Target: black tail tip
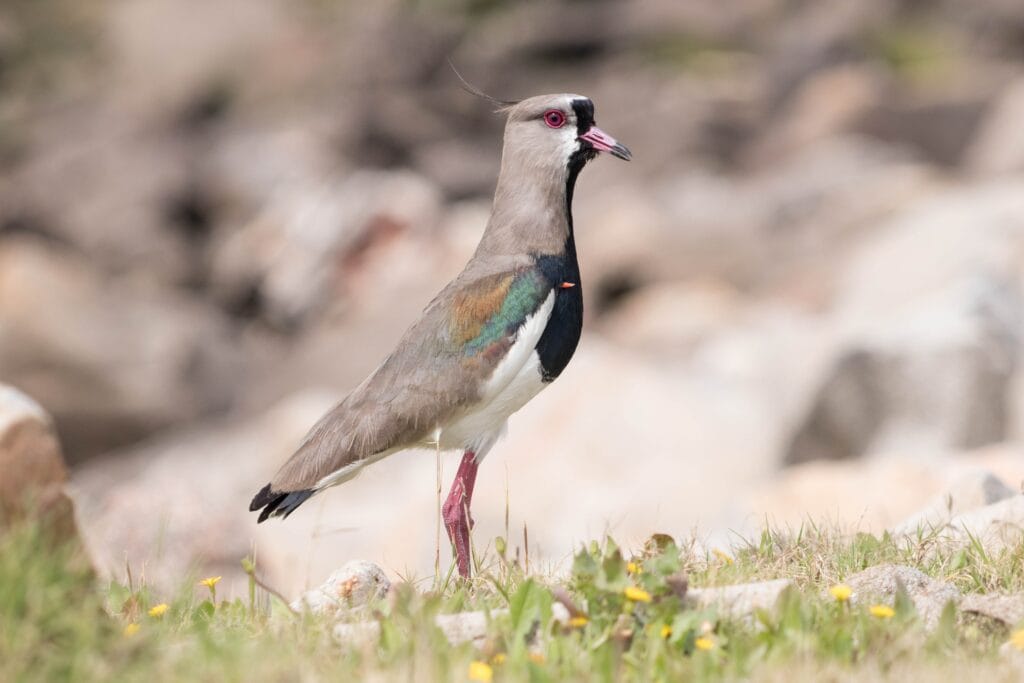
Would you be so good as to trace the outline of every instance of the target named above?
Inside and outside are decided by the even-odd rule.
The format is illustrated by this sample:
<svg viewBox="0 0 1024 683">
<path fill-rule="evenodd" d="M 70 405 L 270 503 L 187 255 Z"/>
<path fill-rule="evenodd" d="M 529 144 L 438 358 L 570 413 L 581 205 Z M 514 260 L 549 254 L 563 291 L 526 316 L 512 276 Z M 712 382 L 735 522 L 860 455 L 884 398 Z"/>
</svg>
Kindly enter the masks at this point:
<svg viewBox="0 0 1024 683">
<path fill-rule="evenodd" d="M 254 512 L 262 508 L 257 521 L 261 523 L 272 517 L 280 517 L 285 518 L 316 492 L 310 489 L 288 492 L 273 491 L 270 484 L 266 484 L 256 495 L 250 503 L 250 511 Z"/>
<path fill-rule="evenodd" d="M 268 482 L 254 497 L 250 504 L 249 510 L 253 512 L 265 506 L 277 495 L 271 492 L 271 486 Z"/>
</svg>

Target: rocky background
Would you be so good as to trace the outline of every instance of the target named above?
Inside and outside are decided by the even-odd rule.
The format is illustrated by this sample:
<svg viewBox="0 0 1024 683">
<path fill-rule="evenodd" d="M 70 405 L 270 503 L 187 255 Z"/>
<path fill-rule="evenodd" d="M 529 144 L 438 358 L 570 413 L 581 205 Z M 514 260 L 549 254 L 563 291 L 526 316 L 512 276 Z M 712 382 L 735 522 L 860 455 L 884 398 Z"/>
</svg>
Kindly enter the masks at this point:
<svg viewBox="0 0 1024 683">
<path fill-rule="evenodd" d="M 458 271 L 484 228 L 497 169 L 502 121 L 489 104 L 460 91 L 447 59 L 484 90 L 504 99 L 568 90 L 593 97 L 602 127 L 632 147 L 635 162 L 601 158 L 585 171 L 574 209 L 588 307 L 584 341 L 565 375 L 517 416 L 481 471 L 474 508 L 480 549 L 504 534 L 539 567 L 559 564 L 583 541 L 610 532 L 628 546 L 659 530 L 723 547 L 771 522 L 793 526 L 807 519 L 875 532 L 914 519 L 939 523 L 964 509 L 1018 494 L 1024 475 L 1024 302 L 1024 5 L 1013 0 L 926 3 L 915 0 L 680 2 L 673 0 L 438 0 L 334 3 L 323 0 L 9 0 L 0 7 L 0 383 L 0 484 L 65 476 L 48 434 L 54 424 L 63 446 L 81 533 L 100 569 L 122 572 L 126 561 L 156 584 L 186 581 L 189 570 L 239 577 L 239 558 L 254 549 L 269 581 L 292 595 L 352 558 L 372 559 L 402 577 L 432 574 L 436 540 L 434 454 L 401 454 L 310 503 L 284 524 L 256 525 L 247 503 L 323 410 L 371 371 L 438 288 Z M 447 455 L 445 488 L 456 462 Z"/>
</svg>

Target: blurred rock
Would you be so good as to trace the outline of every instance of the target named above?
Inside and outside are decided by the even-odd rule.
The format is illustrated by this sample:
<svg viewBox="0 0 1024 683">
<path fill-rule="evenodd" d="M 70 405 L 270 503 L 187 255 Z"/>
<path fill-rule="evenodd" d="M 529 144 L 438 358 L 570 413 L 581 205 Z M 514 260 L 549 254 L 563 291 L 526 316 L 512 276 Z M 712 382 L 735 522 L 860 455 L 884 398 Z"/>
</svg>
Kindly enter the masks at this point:
<svg viewBox="0 0 1024 683">
<path fill-rule="evenodd" d="M 212 82 L 244 82 L 249 88 L 279 86 L 293 74 L 303 72 L 302 65 L 310 59 L 308 48 L 303 49 L 300 18 L 274 2 L 250 2 L 246 0 L 213 0 L 191 7 L 169 0 L 145 0 L 141 2 L 111 6 L 105 14 L 105 46 L 110 52 L 106 77 L 118 100 L 149 117 L 163 116 L 167 110 L 183 109 L 189 100 Z M 305 29 L 305 40 L 313 39 L 312 30 Z M 176 59 L 165 58 L 172 53 Z"/>
<path fill-rule="evenodd" d="M 64 491 L 67 475 L 59 443 L 53 429 L 52 420 L 38 404 L 14 387 L 0 383 L 0 503 L 0 528 L 23 519 L 37 520 L 60 538 L 69 539 L 76 536 L 73 507 Z"/>
<path fill-rule="evenodd" d="M 891 318 L 899 318 L 940 291 L 960 283 L 991 282 L 1012 291 L 1012 281 L 1021 282 L 1022 245 L 1024 241 L 1024 177 L 1014 177 L 945 188 L 896 207 L 897 211 L 877 222 L 848 255 L 839 274 L 835 303 L 840 330 L 862 330 L 875 320 L 883 324 Z"/>
<path fill-rule="evenodd" d="M 961 611 L 984 617 L 998 622 L 1002 627 L 1014 627 L 1024 621 L 1024 595 L 1018 594 L 1011 595 L 993 593 L 989 594 L 970 594 L 964 595 L 960 602 L 959 607 Z"/>
<path fill-rule="evenodd" d="M 53 414 L 72 461 L 133 441 L 177 422 L 226 408 L 233 398 L 236 364 L 228 330 L 215 312 L 168 292 L 125 279 L 104 281 L 80 259 L 67 252 L 48 249 L 38 239 L 20 238 L 0 241 L 0 363 L 6 379 L 26 389 Z"/>
<path fill-rule="evenodd" d="M 0 224 L 20 216 L 33 231 L 71 245 L 94 264 L 107 271 L 140 273 L 140 277 L 163 283 L 182 283 L 191 277 L 192 246 L 169 214 L 176 198 L 189 183 L 188 151 L 186 142 L 158 131 L 149 130 L 129 113 L 107 103 L 77 105 L 32 122 L 34 135 L 30 153 L 0 182 Z"/>
<path fill-rule="evenodd" d="M 485 18 L 470 36 L 467 58 L 472 58 L 473 62 L 494 66 L 512 61 L 541 66 L 555 64 L 561 61 L 581 61 L 592 58 L 614 48 L 624 28 L 621 18 L 624 14 L 616 3 L 604 0 L 592 3 L 586 12 L 581 12 L 570 3 L 509 3 Z"/>
<path fill-rule="evenodd" d="M 452 645 L 460 645 L 466 643 L 472 643 L 477 646 L 483 645 L 488 632 L 488 627 L 494 618 L 508 614 L 508 609 L 495 609 L 486 611 L 471 611 L 438 615 L 434 617 L 434 623 Z M 333 630 L 333 635 L 337 640 L 347 643 L 375 643 L 380 637 L 380 621 L 364 621 L 352 623 L 338 623 Z M 568 613 L 562 605 L 556 603 L 552 605 L 553 620 L 564 625 L 568 620 Z"/>
<path fill-rule="evenodd" d="M 1012 331 L 1012 337 L 997 345 L 1019 350 L 1020 323 L 1014 319 L 1020 312 L 1018 298 L 1024 282 L 1022 262 L 1024 251 L 1024 182 L 1017 176 L 957 187 L 913 203 L 877 227 L 850 256 L 838 280 L 836 303 L 837 331 L 855 336 L 869 329 L 904 327 L 903 318 L 921 315 L 917 311 L 926 301 L 934 301 L 941 290 L 951 294 L 959 289 L 968 300 L 987 301 L 996 308 L 982 315 L 960 311 L 966 322 L 973 319 L 985 338 L 999 330 Z M 1007 432 L 1019 435 L 1024 418 L 1018 398 L 992 396 L 991 410 L 999 417 L 1017 403 L 1015 422 L 1007 427 Z M 1021 397 L 1024 384 L 1019 373 L 1009 379 L 1008 394 Z M 986 331 L 981 323 L 994 316 L 993 329 Z"/>
<path fill-rule="evenodd" d="M 657 254 L 650 246 L 657 243 L 669 249 L 665 241 L 673 228 L 665 213 L 658 210 L 658 199 L 647 190 L 636 188 L 612 188 L 595 196 L 588 194 L 588 183 L 582 181 L 574 202 L 574 221 L 580 259 L 586 310 L 604 313 L 610 303 L 609 294 L 614 295 L 624 284 L 628 287 L 646 284 L 651 280 L 678 279 L 685 265 L 671 261 L 667 253 Z"/>
<path fill-rule="evenodd" d="M 411 173 L 359 172 L 343 178 L 335 176 L 319 179 L 300 177 L 291 182 L 279 184 L 265 200 L 264 207 L 252 221 L 229 236 L 214 250 L 212 285 L 226 300 L 237 300 L 246 292 L 255 289 L 269 321 L 286 328 L 302 323 L 308 315 L 323 308 L 338 291 L 342 278 L 359 268 L 368 251 L 405 233 L 424 235 L 435 228 L 440 218 L 440 195 L 438 189 L 424 179 Z"/>
<path fill-rule="evenodd" d="M 786 103 L 786 107 L 774 117 L 774 125 L 769 126 L 749 152 L 751 164 L 760 167 L 777 164 L 781 160 L 814 143 L 824 139 L 850 133 L 869 106 L 874 105 L 883 97 L 884 80 L 876 70 L 863 66 L 846 64 L 815 73 L 805 81 Z"/>
<path fill-rule="evenodd" d="M 770 610 L 774 608 L 784 591 L 792 586 L 793 582 L 788 579 L 773 580 L 707 588 L 689 588 L 686 599 L 687 605 L 697 609 L 718 609 L 720 615 L 732 618 L 752 617 L 758 610 Z"/>
<path fill-rule="evenodd" d="M 1024 461 L 1019 445 L 1008 443 L 968 452 L 945 452 L 901 451 L 879 454 L 879 457 L 839 461 L 815 461 L 789 467 L 755 487 L 744 497 L 748 511 L 751 533 L 758 533 L 765 522 L 784 528 L 795 528 L 809 521 L 843 532 L 866 532 L 878 535 L 902 525 L 913 516 L 935 514 L 944 517 L 950 492 L 964 503 L 954 503 L 958 512 L 968 509 L 982 499 L 995 498 L 1004 488 L 984 485 L 992 478 L 1018 488 L 1024 477 Z"/>
<path fill-rule="evenodd" d="M 863 461 L 816 461 L 793 466 L 782 471 L 773 479 L 765 482 L 751 493 L 748 505 L 752 521 L 761 526 L 766 522 L 784 528 L 795 528 L 810 520 L 826 525 L 834 525 L 843 530 L 879 532 L 924 506 L 943 486 L 942 466 L 929 458 L 916 459 L 888 457 Z"/>
<path fill-rule="evenodd" d="M 1024 536 L 1024 495 L 1015 495 L 999 502 L 955 516 L 951 519 L 938 536 L 938 540 L 946 546 L 965 547 L 977 544 L 982 546 L 987 553 L 998 553 L 1009 547 L 1016 547 Z"/>
<path fill-rule="evenodd" d="M 889 0 L 867 0 L 863 2 L 824 5 L 810 4 L 775 15 L 776 23 L 764 37 L 770 57 L 766 70 L 769 76 L 768 87 L 768 103 L 773 111 L 786 110 L 786 101 L 796 98 L 807 82 L 815 80 L 819 73 L 828 73 L 834 69 L 859 69 L 870 60 L 865 59 L 865 36 L 871 36 L 895 20 L 899 8 Z"/>
<path fill-rule="evenodd" d="M 740 294 L 731 288 L 711 282 L 665 282 L 641 288 L 627 297 L 600 320 L 600 330 L 613 342 L 634 347 L 646 351 L 656 351 L 685 354 L 730 324 L 735 324 L 740 309 Z"/>
<path fill-rule="evenodd" d="M 293 451 L 306 431 L 335 401 L 334 395 L 309 392 L 293 397 L 251 420 L 239 420 L 176 432 L 134 448 L 92 461 L 73 472 L 71 492 L 76 502 L 82 534 L 101 572 L 117 577 L 127 562 L 138 573 L 143 567 L 148 584 L 171 591 L 192 573 L 224 576 L 225 595 L 242 595 L 249 579 L 242 571 L 239 560 L 253 552 L 255 516 L 248 511 L 248 502 Z M 283 592 L 296 594 L 306 571 L 305 556 L 293 548 L 283 547 L 277 542 L 256 545 L 255 552 L 262 577 Z M 308 538 L 312 515 L 301 518 L 292 517 L 286 530 L 279 523 L 276 530 L 296 539 Z M 336 555 L 329 558 L 338 566 L 344 559 Z"/>
<path fill-rule="evenodd" d="M 290 605 L 297 612 L 308 611 L 317 615 L 333 616 L 338 613 L 367 605 L 371 600 L 383 598 L 390 589 L 391 583 L 381 568 L 374 563 L 355 559 L 332 573 L 322 585 L 306 592 Z"/>
<path fill-rule="evenodd" d="M 970 170 L 979 174 L 998 174 L 1018 172 L 1024 172 L 1024 132 L 1020 123 L 1024 118 L 1024 79 L 1018 79 L 1010 84 L 999 97 L 983 119 L 980 128 L 967 153 L 967 165 Z"/>
<path fill-rule="evenodd" d="M 1024 311 L 1016 284 L 980 278 L 950 286 L 895 315 L 874 321 L 863 333 L 845 343 L 786 451 L 783 462 L 793 464 L 816 459 L 842 459 L 879 451 L 912 448 L 931 450 L 970 448 L 1002 440 L 1009 430 L 1008 394 L 1018 362 L 1020 329 L 1024 329 Z"/>
<path fill-rule="evenodd" d="M 648 246 L 648 253 L 640 261 L 645 279 L 707 278 L 725 281 L 745 291 L 760 292 L 811 275 L 816 305 L 827 299 L 834 284 L 835 271 L 822 271 L 824 264 L 845 258 L 853 239 L 877 221 L 934 187 L 931 172 L 905 151 L 857 137 L 832 137 L 811 145 L 783 161 L 750 175 L 732 176 L 697 169 L 671 174 L 659 180 L 644 212 L 635 213 L 635 222 L 643 231 L 639 238 L 658 227 L 653 239 L 627 245 L 627 252 Z M 588 209 L 581 206 L 580 225 L 600 224 L 601 215 L 582 223 Z M 646 217 L 655 208 L 659 214 L 657 222 L 648 221 Z"/>
<path fill-rule="evenodd" d="M 921 532 L 925 534 L 945 526 L 954 517 L 1005 499 L 1020 493 L 1009 486 L 992 473 L 983 469 L 967 474 L 958 479 L 944 492 L 919 511 L 893 528 L 891 532 L 895 535 L 911 535 Z"/>
<path fill-rule="evenodd" d="M 416 165 L 427 178 L 435 179 L 441 190 L 447 197 L 457 200 L 471 197 L 488 196 L 493 192 L 500 166 L 498 160 L 500 149 L 496 136 L 492 145 L 493 156 L 487 157 L 481 154 L 480 145 L 467 140 L 455 139 L 424 145 L 416 152 Z"/>
<path fill-rule="evenodd" d="M 934 164 L 953 167 L 961 165 L 984 114 L 991 95 L 991 88 L 981 80 L 963 87 L 952 89 L 931 97 L 916 97 L 912 96 L 883 98 L 861 116 L 855 131 L 877 138 L 886 143 L 909 146 Z"/>
<path fill-rule="evenodd" d="M 918 569 L 907 566 L 886 564 L 871 567 L 846 578 L 844 582 L 854 591 L 850 599 L 853 604 L 869 604 L 875 602 L 893 603 L 898 592 L 905 591 L 912 602 L 926 629 L 931 630 L 937 626 L 942 613 L 947 604 L 951 602 L 956 603 L 960 600 L 960 593 L 953 585 L 930 578 Z"/>
<path fill-rule="evenodd" d="M 505 617 L 510 613 L 508 609 L 499 608 L 480 611 L 468 611 L 449 614 L 441 614 L 434 617 L 435 625 L 452 645 L 470 643 L 479 648 L 484 646 L 490 625 L 495 618 Z M 378 641 L 380 634 L 380 621 L 365 622 L 341 623 L 334 627 L 333 634 L 336 639 L 346 642 L 356 641 L 367 643 Z M 566 628 L 570 619 L 570 614 L 566 607 L 560 603 L 556 602 L 551 605 L 552 621 Z M 527 643 L 533 652 L 546 635 L 534 629 L 527 636 Z"/>
</svg>

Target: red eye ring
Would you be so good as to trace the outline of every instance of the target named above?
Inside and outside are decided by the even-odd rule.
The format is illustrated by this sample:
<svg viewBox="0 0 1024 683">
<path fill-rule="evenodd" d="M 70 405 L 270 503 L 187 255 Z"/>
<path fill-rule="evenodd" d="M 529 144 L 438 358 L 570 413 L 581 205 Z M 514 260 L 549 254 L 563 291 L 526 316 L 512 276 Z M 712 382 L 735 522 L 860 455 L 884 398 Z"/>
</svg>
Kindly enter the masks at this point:
<svg viewBox="0 0 1024 683">
<path fill-rule="evenodd" d="M 565 124 L 566 120 L 564 113 L 556 109 L 552 109 L 545 112 L 543 116 L 544 122 L 551 128 L 560 128 Z"/>
</svg>

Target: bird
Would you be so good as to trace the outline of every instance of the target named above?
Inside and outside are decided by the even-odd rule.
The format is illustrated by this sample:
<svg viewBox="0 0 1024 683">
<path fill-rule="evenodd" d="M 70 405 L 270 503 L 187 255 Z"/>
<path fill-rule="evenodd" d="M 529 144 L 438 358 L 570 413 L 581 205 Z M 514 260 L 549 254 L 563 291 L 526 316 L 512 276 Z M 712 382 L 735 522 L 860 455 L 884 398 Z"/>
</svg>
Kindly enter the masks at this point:
<svg viewBox="0 0 1024 683">
<path fill-rule="evenodd" d="M 577 94 L 548 94 L 502 104 L 498 112 L 506 115 L 500 168 L 490 216 L 477 247 L 463 270 L 430 302 L 377 369 L 314 424 L 297 449 L 253 499 L 249 511 L 259 511 L 258 523 L 274 517 L 286 518 L 315 494 L 353 478 L 365 467 L 399 451 L 423 447 L 462 451 L 462 457 L 441 513 L 460 577 L 471 577 L 471 504 L 479 465 L 506 429 L 508 419 L 560 375 L 576 351 L 583 327 L 583 299 L 572 212 L 574 189 L 582 168 L 602 152 L 629 162 L 631 151 L 595 125 L 594 101 Z"/>
</svg>

